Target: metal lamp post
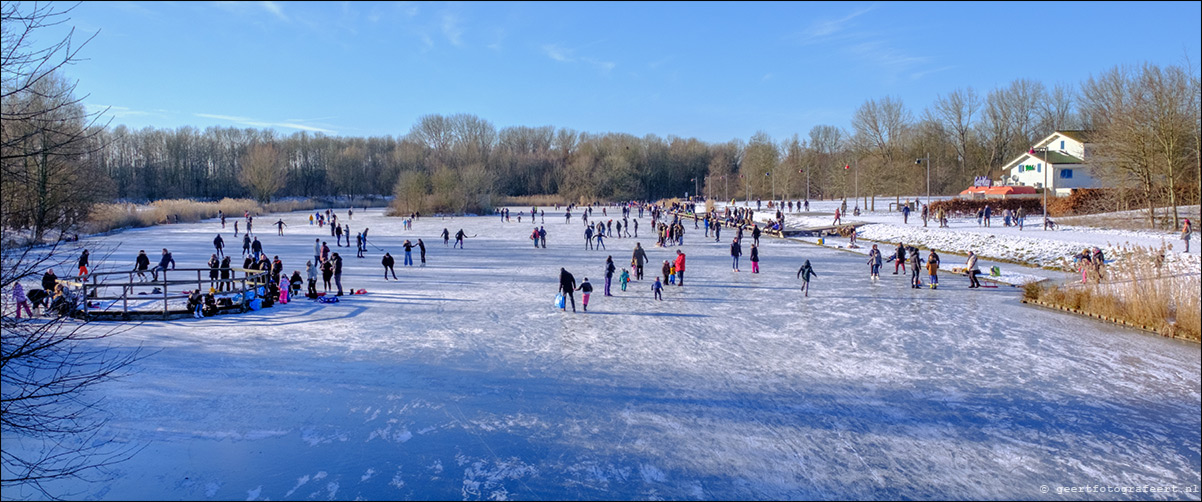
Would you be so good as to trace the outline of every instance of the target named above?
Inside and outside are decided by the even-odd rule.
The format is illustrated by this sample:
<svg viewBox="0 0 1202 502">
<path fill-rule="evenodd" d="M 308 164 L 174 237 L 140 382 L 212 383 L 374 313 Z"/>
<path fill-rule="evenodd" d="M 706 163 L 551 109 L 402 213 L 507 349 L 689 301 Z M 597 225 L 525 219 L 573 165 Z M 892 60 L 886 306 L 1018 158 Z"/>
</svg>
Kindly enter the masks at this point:
<svg viewBox="0 0 1202 502">
<path fill-rule="evenodd" d="M 1031 150 L 1032 155 L 1041 151 L 1044 155 L 1042 160 L 1044 164 L 1049 164 L 1042 167 L 1044 176 L 1043 191 L 1043 201 L 1042 205 L 1043 213 L 1043 228 L 1047 230 L 1047 211 L 1046 207 L 1047 203 L 1048 181 L 1048 172 L 1051 166 L 1048 162 L 1047 147 L 1043 147 L 1041 148 L 1035 148 Z"/>
</svg>

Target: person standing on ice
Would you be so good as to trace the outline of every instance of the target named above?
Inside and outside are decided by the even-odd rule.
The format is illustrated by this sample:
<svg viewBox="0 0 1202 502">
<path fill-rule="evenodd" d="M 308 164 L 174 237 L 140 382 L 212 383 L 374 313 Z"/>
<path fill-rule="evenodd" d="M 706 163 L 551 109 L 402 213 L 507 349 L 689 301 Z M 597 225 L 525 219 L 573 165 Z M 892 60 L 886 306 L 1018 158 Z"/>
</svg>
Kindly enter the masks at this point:
<svg viewBox="0 0 1202 502">
<path fill-rule="evenodd" d="M 613 261 L 612 255 L 607 257 L 605 269 L 605 277 L 604 296 L 612 296 L 611 291 L 611 284 L 616 268 Z"/>
<path fill-rule="evenodd" d="M 939 257 L 936 252 L 932 249 L 927 259 L 926 267 L 928 271 L 929 275 L 930 289 L 937 289 L 938 279 Z"/>
<path fill-rule="evenodd" d="M 547 233 L 544 226 L 540 226 L 538 231 L 539 237 L 539 241 L 541 244 L 541 246 L 544 250 L 546 247 L 546 237 Z"/>
<path fill-rule="evenodd" d="M 739 269 L 739 261 L 742 251 L 740 243 L 738 237 L 732 240 L 730 248 L 730 254 L 732 258 L 732 270 L 738 273 Z"/>
<path fill-rule="evenodd" d="M 872 244 L 872 248 L 869 252 L 867 263 L 870 267 L 870 279 L 874 281 L 879 280 L 879 271 L 883 264 L 882 256 L 876 244 Z"/>
<path fill-rule="evenodd" d="M 905 270 L 906 256 L 906 249 L 904 245 L 899 242 L 892 260 L 895 262 L 895 270 L 892 275 L 897 275 L 899 267 L 903 270 Z"/>
<path fill-rule="evenodd" d="M 419 238 L 417 242 L 417 245 L 419 249 L 421 267 L 426 267 L 426 248 L 423 241 Z"/>
<path fill-rule="evenodd" d="M 86 276 L 89 272 L 88 268 L 89 264 L 89 253 L 87 249 L 84 249 L 81 254 L 78 260 L 78 270 L 80 276 Z"/>
<path fill-rule="evenodd" d="M 591 226 L 586 226 L 584 233 L 586 241 L 586 249 L 592 250 L 592 246 L 593 230 Z"/>
<path fill-rule="evenodd" d="M 911 246 L 909 249 L 911 276 L 911 284 L 913 289 L 920 289 L 922 285 L 920 278 L 920 274 L 924 260 L 922 260 L 917 248 Z"/>
<path fill-rule="evenodd" d="M 278 231 L 277 235 L 283 236 L 283 228 L 288 225 L 283 222 L 281 217 L 275 224 L 277 227 Z"/>
<path fill-rule="evenodd" d="M 456 246 L 463 250 L 463 246 L 465 235 L 464 231 L 461 229 L 455 234 L 455 244 L 453 248 Z"/>
<path fill-rule="evenodd" d="M 817 276 L 813 269 L 809 260 L 808 259 L 803 263 L 796 276 L 803 281 L 801 290 L 805 292 L 805 297 L 808 297 L 809 287 L 811 277 Z"/>
<path fill-rule="evenodd" d="M 343 235 L 343 229 L 341 225 L 334 225 L 334 232 L 336 239 L 336 244 L 337 248 L 342 246 L 341 242 Z M 348 244 L 349 246 L 349 241 Z"/>
<path fill-rule="evenodd" d="M 622 291 L 624 292 L 627 290 L 627 286 L 630 279 L 630 275 L 627 269 L 623 268 L 621 273 L 619 277 L 619 283 Z"/>
<path fill-rule="evenodd" d="M 404 266 L 409 267 L 413 267 L 412 250 L 414 246 L 409 240 L 405 240 L 403 244 L 404 254 Z"/>
<path fill-rule="evenodd" d="M 341 281 L 342 269 L 342 260 L 338 253 L 333 253 L 331 259 L 334 264 L 334 279 L 337 290 L 336 296 L 343 296 L 343 289 Z"/>
<path fill-rule="evenodd" d="M 573 312 L 576 312 L 574 297 L 574 292 L 576 289 L 576 283 L 573 275 L 567 272 L 565 268 L 561 268 L 559 289 L 570 302 Z M 566 301 L 561 310 L 566 311 L 567 303 Z"/>
<path fill-rule="evenodd" d="M 445 227 L 441 234 L 444 241 L 444 246 L 450 245 L 449 244 L 449 230 Z"/>
<path fill-rule="evenodd" d="M 648 259 L 644 249 L 641 246 L 641 244 L 637 242 L 632 255 L 631 265 L 635 270 L 635 278 L 638 280 L 643 280 L 644 266 Z"/>
<path fill-rule="evenodd" d="M 685 270 L 686 255 L 678 248 L 674 265 L 676 276 L 676 282 L 678 287 L 683 287 L 683 277 Z"/>
<path fill-rule="evenodd" d="M 587 308 L 590 296 L 593 289 L 591 284 L 586 276 L 577 289 L 582 292 L 582 301 L 583 311 L 587 312 Z"/>
<path fill-rule="evenodd" d="M 216 252 L 217 256 L 224 257 L 223 249 L 224 245 L 224 241 L 220 234 L 217 234 L 213 242 Z"/>
<path fill-rule="evenodd" d="M 249 256 L 250 252 L 251 243 L 251 239 L 250 234 L 244 234 L 243 239 L 242 253 L 243 257 Z"/>
<path fill-rule="evenodd" d="M 980 271 L 977 265 L 978 259 L 974 252 L 970 250 L 966 264 L 966 273 L 970 280 L 970 284 L 969 288 L 980 288 L 980 283 L 976 276 L 980 273 Z"/>
<path fill-rule="evenodd" d="M 315 298 L 317 294 L 316 289 L 316 285 L 318 274 L 318 267 L 313 261 L 309 261 L 306 263 L 307 285 L 307 296 L 311 298 Z"/>
<path fill-rule="evenodd" d="M 758 274 L 759 270 L 759 258 L 758 245 L 753 243 L 750 249 L 750 256 L 749 258 L 752 264 L 752 274 Z"/>
</svg>

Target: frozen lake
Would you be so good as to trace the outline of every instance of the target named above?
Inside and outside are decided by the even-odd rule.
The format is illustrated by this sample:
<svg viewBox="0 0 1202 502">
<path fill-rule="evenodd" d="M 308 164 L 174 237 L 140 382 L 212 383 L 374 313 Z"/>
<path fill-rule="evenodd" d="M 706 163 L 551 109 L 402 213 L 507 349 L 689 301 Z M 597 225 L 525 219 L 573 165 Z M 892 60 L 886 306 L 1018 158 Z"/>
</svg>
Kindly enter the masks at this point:
<svg viewBox="0 0 1202 502">
<path fill-rule="evenodd" d="M 677 248 L 654 248 L 649 216 L 640 220 L 639 239 L 606 238 L 607 251 L 586 250 L 578 211 L 567 225 L 561 212 L 547 214 L 548 249 L 532 248 L 530 215 L 502 224 L 497 216 L 419 219 L 410 231 L 375 208 L 348 221 L 354 233 L 369 226 L 369 241 L 396 256 L 399 281 L 383 281 L 377 247 L 360 260 L 299 213 L 283 214 L 286 235 L 277 237 L 272 214 L 254 219 L 267 254 L 281 256 L 289 273 L 311 258 L 314 237 L 322 237 L 345 256 L 344 286 L 370 291 L 327 306 L 304 300 L 243 315 L 146 323 L 112 339 L 118 345 L 159 351 L 138 364 L 131 376 L 102 388 L 113 418 L 101 436 L 146 448 L 115 468 L 115 479 L 92 484 L 58 483 L 81 499 L 528 499 L 1195 499 L 1202 472 L 1202 362 L 1198 346 L 1020 304 L 1016 288 L 969 290 L 967 278 L 943 275 L 940 290 L 914 289 L 887 264 L 878 283 L 871 283 L 862 255 L 767 237 L 761 241 L 761 274 L 752 275 L 745 255 L 739 274 L 731 271 L 728 229 L 719 244 L 688 225 L 682 250 L 689 256 L 684 288 L 665 286 L 665 302 L 652 301 L 650 282 Z M 156 260 L 161 247 L 171 248 L 180 267 L 203 266 L 220 225 L 208 222 L 138 229 L 89 240 L 89 247 L 119 246 L 107 259 L 92 251 L 102 270 L 129 268 L 139 248 Z M 646 279 L 602 297 L 605 257 L 627 267 L 636 240 L 651 257 Z M 588 313 L 564 313 L 552 307 L 560 266 L 596 286 Z M 1083 486 L 1193 489 L 1191 493 L 1056 493 L 1057 489 Z M 421 237 L 428 247 L 429 267 L 404 268 L 400 242 Z M 802 298 L 795 273 L 806 258 L 817 272 L 809 298 Z M 441 229 L 467 232 L 466 250 L 443 247 Z M 237 258 L 231 222 L 223 236 Z"/>
</svg>

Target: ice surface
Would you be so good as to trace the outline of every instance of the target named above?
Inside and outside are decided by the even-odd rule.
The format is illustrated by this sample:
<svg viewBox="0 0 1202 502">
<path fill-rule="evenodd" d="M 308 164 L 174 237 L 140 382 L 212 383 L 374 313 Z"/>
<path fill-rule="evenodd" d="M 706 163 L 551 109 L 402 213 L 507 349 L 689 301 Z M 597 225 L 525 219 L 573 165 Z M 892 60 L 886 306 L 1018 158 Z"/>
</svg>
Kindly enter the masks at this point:
<svg viewBox="0 0 1202 502">
<path fill-rule="evenodd" d="M 1201 472 L 1202 403 L 1198 346 L 1020 304 L 1017 288 L 969 290 L 964 277 L 945 276 L 938 290 L 908 288 L 908 277 L 885 274 L 873 285 L 861 255 L 794 241 L 763 238 L 761 273 L 732 272 L 727 231 L 719 244 L 686 224 L 686 286 L 666 286 L 664 302 L 653 301 L 649 283 L 677 248 L 654 248 L 649 217 L 640 220 L 640 239 L 606 239 L 607 251 L 586 251 L 578 210 L 568 225 L 560 212 L 547 211 L 548 249 L 531 246 L 529 214 L 518 224 L 516 207 L 508 224 L 493 216 L 419 219 L 410 232 L 377 209 L 355 212 L 351 232 L 370 226 L 368 258 L 359 259 L 345 246 L 344 287 L 369 291 L 326 306 L 305 300 L 241 315 L 145 323 L 110 340 L 127 351 L 141 345 L 156 352 L 125 378 L 100 389 L 113 419 L 100 436 L 146 448 L 116 468 L 112 481 L 50 484 L 81 499 L 465 499 L 877 499 L 1198 498 L 1198 494 L 1046 494 L 1040 489 L 1087 485 L 1196 487 Z M 116 248 L 97 268 L 128 270 L 138 249 L 171 248 L 180 267 L 202 266 L 220 225 L 211 221 L 126 231 L 85 241 L 89 246 Z M 290 213 L 282 238 L 272 228 L 258 235 L 269 255 L 280 255 L 289 273 L 310 259 L 315 236 L 334 242 L 326 230 L 307 225 L 307 213 Z M 646 279 L 603 297 L 605 256 L 626 268 L 636 240 L 651 257 Z M 560 266 L 595 285 L 588 314 L 552 309 Z M 403 267 L 402 241 L 421 237 L 428 247 L 428 267 Z M 809 298 L 800 297 L 795 273 L 806 258 L 817 272 Z M 381 278 L 380 247 L 396 256 L 399 282 Z M 443 246 L 442 229 L 469 235 L 463 250 Z M 5 490 L 5 497 L 32 496 Z"/>
</svg>

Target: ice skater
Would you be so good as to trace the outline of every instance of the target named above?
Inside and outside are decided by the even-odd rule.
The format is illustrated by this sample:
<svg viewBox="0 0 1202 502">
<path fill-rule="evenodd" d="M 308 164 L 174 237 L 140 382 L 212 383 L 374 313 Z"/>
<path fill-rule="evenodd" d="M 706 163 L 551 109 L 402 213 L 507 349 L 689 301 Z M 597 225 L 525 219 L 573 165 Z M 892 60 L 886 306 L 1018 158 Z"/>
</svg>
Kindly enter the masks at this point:
<svg viewBox="0 0 1202 502">
<path fill-rule="evenodd" d="M 591 293 L 593 289 L 587 277 L 584 277 L 583 281 L 582 281 L 577 289 L 582 292 L 582 301 L 583 311 L 587 312 L 587 309 Z"/>
<path fill-rule="evenodd" d="M 869 252 L 867 263 L 870 267 L 870 278 L 873 282 L 879 280 L 879 272 L 883 264 L 883 259 L 877 245 L 873 243 L 872 248 Z"/>
<path fill-rule="evenodd" d="M 802 280 L 802 286 L 801 288 L 805 297 L 808 297 L 808 293 L 810 289 L 810 279 L 813 277 L 818 275 L 813 269 L 809 260 L 808 259 L 803 263 L 796 276 Z"/>
</svg>

